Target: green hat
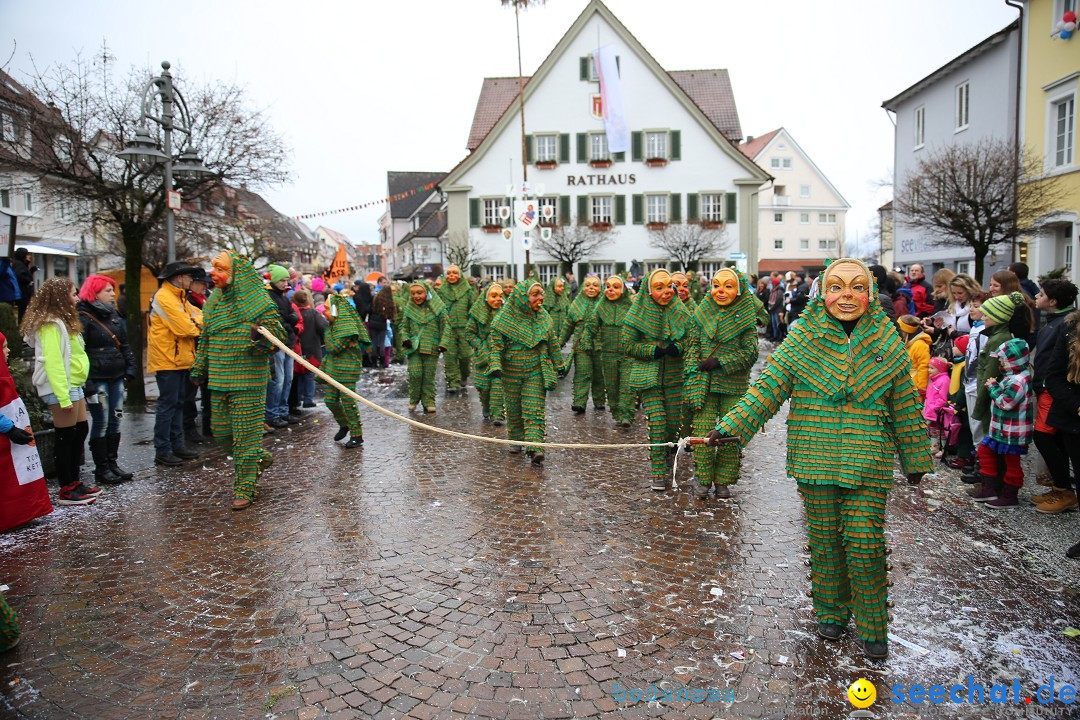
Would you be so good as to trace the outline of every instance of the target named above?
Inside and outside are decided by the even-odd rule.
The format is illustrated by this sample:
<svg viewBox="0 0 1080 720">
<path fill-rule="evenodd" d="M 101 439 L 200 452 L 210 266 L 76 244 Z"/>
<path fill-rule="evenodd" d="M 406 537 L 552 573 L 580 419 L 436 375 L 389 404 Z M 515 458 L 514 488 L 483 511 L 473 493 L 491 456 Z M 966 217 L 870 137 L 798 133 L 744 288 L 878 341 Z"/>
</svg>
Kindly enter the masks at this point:
<svg viewBox="0 0 1080 720">
<path fill-rule="evenodd" d="M 284 280 L 288 280 L 290 276 L 289 270 L 279 265 L 271 264 L 268 269 L 271 283 L 275 283 Z"/>
<path fill-rule="evenodd" d="M 990 318 L 999 325 L 1008 323 L 1011 319 L 1017 307 L 1024 305 L 1024 300 L 1023 295 L 1019 292 L 1015 291 L 1007 295 L 1001 295 L 990 298 L 983 302 L 981 309 L 983 315 Z"/>
</svg>

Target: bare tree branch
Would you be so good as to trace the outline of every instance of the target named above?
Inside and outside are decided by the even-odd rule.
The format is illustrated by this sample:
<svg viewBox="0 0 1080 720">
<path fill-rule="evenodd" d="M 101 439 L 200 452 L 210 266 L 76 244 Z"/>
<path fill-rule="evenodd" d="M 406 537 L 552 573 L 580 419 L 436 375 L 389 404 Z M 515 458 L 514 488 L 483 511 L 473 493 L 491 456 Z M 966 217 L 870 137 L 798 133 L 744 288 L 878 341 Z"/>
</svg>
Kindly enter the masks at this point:
<svg viewBox="0 0 1080 720">
<path fill-rule="evenodd" d="M 554 226 L 549 241 L 538 237 L 534 240 L 535 247 L 560 263 L 560 272 L 572 272 L 574 264 L 593 256 L 603 247 L 615 241 L 619 232 L 614 229 L 602 230 L 594 229 L 585 223 Z"/>
<path fill-rule="evenodd" d="M 458 231 L 449 236 L 446 254 L 448 263 L 456 265 L 467 273 L 472 266 L 483 262 L 487 257 L 485 244 L 478 242 L 473 242 L 468 231 Z"/>
<path fill-rule="evenodd" d="M 702 259 L 722 252 L 732 245 L 732 241 L 724 228 L 712 228 L 694 223 L 668 224 L 663 230 L 650 230 L 650 242 L 652 246 L 667 253 L 669 257 L 679 263 L 684 271 L 693 268 Z"/>
</svg>

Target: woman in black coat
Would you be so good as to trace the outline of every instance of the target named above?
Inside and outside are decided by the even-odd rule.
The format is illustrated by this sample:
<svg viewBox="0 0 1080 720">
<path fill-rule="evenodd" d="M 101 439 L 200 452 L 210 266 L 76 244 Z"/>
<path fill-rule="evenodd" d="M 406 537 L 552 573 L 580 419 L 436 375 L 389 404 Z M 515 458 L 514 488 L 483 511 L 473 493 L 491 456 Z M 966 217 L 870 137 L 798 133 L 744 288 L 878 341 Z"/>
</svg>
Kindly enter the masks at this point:
<svg viewBox="0 0 1080 720">
<path fill-rule="evenodd" d="M 89 372 L 85 391 L 91 423 L 89 445 L 95 465 L 95 482 L 113 484 L 132 479 L 133 474 L 122 470 L 117 464 L 123 401 L 126 382 L 135 376 L 135 359 L 128 345 L 124 320 L 116 310 L 116 282 L 107 276 L 91 275 L 83 284 L 79 292 L 78 310 L 83 329 L 85 350 L 89 360 Z"/>
<path fill-rule="evenodd" d="M 1066 453 L 1043 453 L 1053 481 L 1053 487 L 1046 495 L 1033 497 L 1037 510 L 1047 512 L 1042 506 L 1052 500 L 1058 511 L 1068 506 L 1075 507 L 1077 495 L 1069 468 L 1070 461 L 1074 472 L 1080 467 L 1080 310 L 1066 317 L 1064 331 L 1058 334 L 1046 372 L 1045 387 L 1053 401 L 1046 415 L 1046 424 L 1062 436 L 1060 444 Z M 1067 555 L 1072 558 L 1080 557 L 1080 542 L 1067 550 Z M 1041 429 L 1037 421 L 1036 426 L 1036 437 Z M 1041 451 L 1046 443 L 1039 443 Z"/>
</svg>

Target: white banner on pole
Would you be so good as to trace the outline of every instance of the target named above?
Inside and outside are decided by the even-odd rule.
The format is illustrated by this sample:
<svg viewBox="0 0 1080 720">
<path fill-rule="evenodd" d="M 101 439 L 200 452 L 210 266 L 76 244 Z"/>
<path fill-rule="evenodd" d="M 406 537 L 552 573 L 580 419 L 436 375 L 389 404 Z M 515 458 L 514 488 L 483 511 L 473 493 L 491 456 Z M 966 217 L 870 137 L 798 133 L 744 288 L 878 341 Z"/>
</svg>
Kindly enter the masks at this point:
<svg viewBox="0 0 1080 720">
<path fill-rule="evenodd" d="M 609 153 L 626 152 L 630 150 L 630 135 L 624 111 L 620 77 L 614 46 L 607 44 L 596 51 L 596 67 L 599 78 L 602 101 L 602 108 Z"/>
</svg>

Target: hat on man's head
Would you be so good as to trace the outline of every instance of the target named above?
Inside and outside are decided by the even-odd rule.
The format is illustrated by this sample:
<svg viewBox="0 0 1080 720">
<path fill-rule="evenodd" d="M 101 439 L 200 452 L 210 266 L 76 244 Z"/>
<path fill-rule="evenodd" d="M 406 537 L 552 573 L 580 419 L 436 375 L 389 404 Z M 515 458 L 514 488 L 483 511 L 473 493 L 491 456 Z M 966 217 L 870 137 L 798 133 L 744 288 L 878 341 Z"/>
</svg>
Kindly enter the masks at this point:
<svg viewBox="0 0 1080 720">
<path fill-rule="evenodd" d="M 204 268 L 199 267 L 195 267 L 191 273 L 193 283 L 194 282 L 207 282 L 208 278 L 207 273 Z"/>
<path fill-rule="evenodd" d="M 198 268 L 192 264 L 182 261 L 175 261 L 167 264 L 163 270 L 158 276 L 158 280 L 167 280 L 178 275 L 187 274 L 193 274 Z"/>
<path fill-rule="evenodd" d="M 1017 307 L 1024 305 L 1024 298 L 1020 292 L 1015 291 L 1007 295 L 1000 295 L 990 298 L 983 302 L 980 309 L 983 315 L 991 319 L 998 324 L 1004 324 L 1010 321 Z"/>
<path fill-rule="evenodd" d="M 290 276 L 289 271 L 285 268 L 279 265 L 272 264 L 268 268 L 270 283 L 276 283 L 282 280 L 288 280 Z"/>
</svg>

